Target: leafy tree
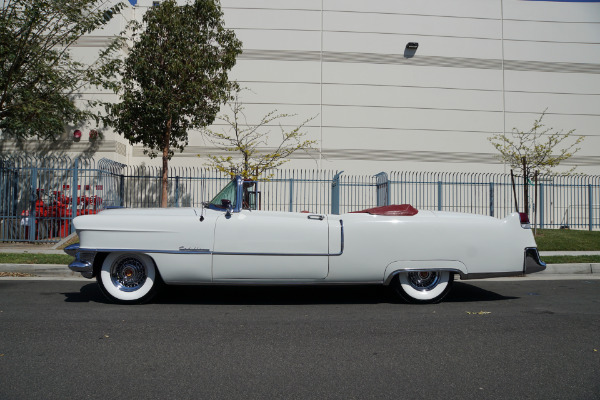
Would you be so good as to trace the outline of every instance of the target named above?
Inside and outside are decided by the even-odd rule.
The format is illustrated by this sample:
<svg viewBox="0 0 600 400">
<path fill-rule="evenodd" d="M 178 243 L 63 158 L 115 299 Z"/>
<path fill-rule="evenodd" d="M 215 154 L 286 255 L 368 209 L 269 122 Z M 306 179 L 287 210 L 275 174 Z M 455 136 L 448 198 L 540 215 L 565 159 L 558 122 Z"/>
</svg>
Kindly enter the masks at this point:
<svg viewBox="0 0 600 400">
<path fill-rule="evenodd" d="M 143 23 L 133 23 L 131 27 L 134 43 L 124 63 L 121 98 L 121 102 L 111 108 L 116 130 L 132 143 L 142 143 L 150 158 L 162 155 L 162 206 L 167 207 L 168 162 L 176 149 L 182 151 L 188 143 L 188 131 L 206 126 L 212 123 L 221 105 L 226 102 L 232 85 L 228 79 L 228 72 L 235 64 L 236 56 L 241 53 L 241 44 L 232 30 L 224 28 L 221 8 L 218 0 L 197 0 L 192 4 L 177 6 L 175 1 L 169 0 L 149 9 L 143 17 Z"/>
<path fill-rule="evenodd" d="M 239 175 L 253 180 L 263 177 L 269 178 L 273 175 L 264 176 L 265 172 L 276 168 L 289 161 L 287 157 L 298 151 L 309 151 L 317 142 L 313 140 L 306 140 L 302 128 L 315 117 L 309 118 L 293 129 L 286 131 L 280 124 L 281 138 L 277 147 L 267 147 L 269 143 L 269 125 L 281 119 L 296 116 L 289 114 L 281 114 L 274 110 L 262 117 L 259 122 L 253 124 L 248 122 L 243 103 L 240 99 L 240 89 L 236 88 L 232 101 L 228 103 L 230 113 L 218 116 L 217 119 L 224 122 L 226 127 L 222 131 L 217 131 L 206 128 L 203 131 L 213 145 L 227 152 L 234 153 L 234 156 L 221 156 L 209 155 L 209 164 L 219 170 L 232 176 Z"/>
<path fill-rule="evenodd" d="M 487 138 L 500 154 L 498 158 L 502 161 L 511 165 L 512 169 L 526 176 L 532 171 L 538 171 L 543 174 L 552 174 L 552 169 L 578 152 L 581 148 L 575 147 L 584 140 L 583 136 L 576 137 L 574 141 L 568 140 L 576 130 L 572 129 L 565 133 L 545 126 L 542 122 L 546 109 L 534 123 L 532 128 L 527 131 L 521 131 L 514 127 L 511 134 L 497 134 Z M 563 174 L 572 173 L 576 167 L 574 167 Z"/>
<path fill-rule="evenodd" d="M 95 62 L 88 65 L 73 60 L 70 51 L 71 46 L 84 35 L 104 25 L 124 7 L 123 2 L 106 8 L 104 0 L 4 0 L 0 13 L 0 130 L 17 139 L 24 139 L 36 136 L 42 139 L 54 139 L 64 133 L 66 124 L 79 124 L 91 118 L 99 119 L 87 106 L 81 109 L 75 104 L 75 95 L 86 85 L 114 88 L 118 62 L 114 56 L 120 45 L 119 38 L 115 38 L 109 46 L 101 52 Z"/>
</svg>

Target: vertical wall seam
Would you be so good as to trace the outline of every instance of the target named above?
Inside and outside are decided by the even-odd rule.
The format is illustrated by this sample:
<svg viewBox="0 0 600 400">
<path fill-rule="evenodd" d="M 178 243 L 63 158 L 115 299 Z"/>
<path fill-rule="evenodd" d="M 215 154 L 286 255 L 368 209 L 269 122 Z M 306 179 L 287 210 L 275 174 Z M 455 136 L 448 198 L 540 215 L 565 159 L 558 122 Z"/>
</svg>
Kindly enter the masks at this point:
<svg viewBox="0 0 600 400">
<path fill-rule="evenodd" d="M 502 103 L 503 125 L 503 135 L 506 135 L 506 106 L 505 83 L 505 65 L 504 42 L 504 27 L 503 4 L 504 0 L 500 0 L 501 12 L 501 57 L 502 79 Z M 506 174 L 506 162 L 504 162 L 504 171 Z"/>
<path fill-rule="evenodd" d="M 319 155 L 318 170 L 321 170 L 322 166 L 323 140 L 323 60 L 324 28 L 324 0 L 321 0 L 321 21 L 320 44 L 320 111 L 319 126 L 320 130 L 319 151 Z"/>
</svg>

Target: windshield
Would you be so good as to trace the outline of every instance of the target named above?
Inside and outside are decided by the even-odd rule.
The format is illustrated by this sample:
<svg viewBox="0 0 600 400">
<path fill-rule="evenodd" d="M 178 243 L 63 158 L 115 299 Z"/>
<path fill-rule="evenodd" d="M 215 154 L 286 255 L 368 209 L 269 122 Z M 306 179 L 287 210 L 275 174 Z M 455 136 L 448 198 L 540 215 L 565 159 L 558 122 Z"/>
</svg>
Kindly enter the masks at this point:
<svg viewBox="0 0 600 400">
<path fill-rule="evenodd" d="M 226 199 L 231 201 L 231 205 L 234 209 L 236 206 L 236 197 L 237 185 L 235 180 L 231 180 L 210 202 L 210 204 L 218 208 L 226 208 L 222 204 L 222 200 Z"/>
</svg>

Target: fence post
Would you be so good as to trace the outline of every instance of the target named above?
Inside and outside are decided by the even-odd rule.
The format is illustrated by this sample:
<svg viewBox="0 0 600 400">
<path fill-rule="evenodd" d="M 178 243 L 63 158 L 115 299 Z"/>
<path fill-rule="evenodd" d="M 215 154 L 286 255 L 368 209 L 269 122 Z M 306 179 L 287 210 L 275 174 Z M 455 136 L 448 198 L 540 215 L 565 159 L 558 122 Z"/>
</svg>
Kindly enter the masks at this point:
<svg viewBox="0 0 600 400">
<path fill-rule="evenodd" d="M 18 174 L 16 170 L 15 170 L 12 175 L 12 192 L 13 196 L 12 203 L 12 214 L 10 215 L 17 215 L 18 197 L 19 192 L 18 189 L 18 181 L 19 183 Z"/>
<path fill-rule="evenodd" d="M 339 214 L 340 204 L 339 205 L 340 197 L 340 176 L 345 171 L 339 171 L 333 178 L 332 182 L 331 203 L 331 214 Z"/>
<path fill-rule="evenodd" d="M 293 212 L 293 205 L 294 187 L 294 179 L 292 178 L 290 178 L 289 183 L 289 212 Z"/>
<path fill-rule="evenodd" d="M 73 220 L 77 215 L 77 205 L 78 183 L 78 170 L 79 158 L 75 158 L 73 166 L 72 186 L 71 205 L 70 228 L 69 232 L 74 232 L 75 229 L 73 224 Z"/>
<path fill-rule="evenodd" d="M 493 217 L 494 217 L 494 197 L 495 193 L 494 191 L 495 187 L 494 186 L 494 182 L 490 182 L 489 185 L 489 193 L 490 191 L 489 199 L 490 197 L 489 204 L 490 216 Z"/>
<path fill-rule="evenodd" d="M 40 193 L 36 190 L 37 182 L 37 167 L 33 167 L 31 172 L 30 197 L 29 217 L 28 222 L 29 231 L 28 234 L 28 239 L 31 243 L 35 241 L 37 215 L 36 214 L 36 206 L 35 208 L 38 193 Z"/>
<path fill-rule="evenodd" d="M 438 181 L 438 211 L 442 211 L 442 181 Z"/>
<path fill-rule="evenodd" d="M 176 176 L 175 179 L 175 207 L 179 207 L 179 176 Z"/>
<path fill-rule="evenodd" d="M 540 229 L 544 229 L 544 186 L 543 182 L 540 182 L 539 193 L 540 196 L 539 201 L 539 225 Z"/>
<path fill-rule="evenodd" d="M 124 175 L 119 175 L 120 179 L 119 194 L 119 205 L 120 207 L 124 207 L 124 194 L 125 190 L 124 185 Z"/>
<path fill-rule="evenodd" d="M 593 198 L 592 185 L 588 183 L 588 197 L 589 217 L 589 231 L 593 231 Z"/>
<path fill-rule="evenodd" d="M 388 176 L 385 172 L 381 172 L 375 175 L 376 179 L 376 196 L 377 206 L 385 206 L 389 205 L 390 201 L 389 184 Z"/>
</svg>

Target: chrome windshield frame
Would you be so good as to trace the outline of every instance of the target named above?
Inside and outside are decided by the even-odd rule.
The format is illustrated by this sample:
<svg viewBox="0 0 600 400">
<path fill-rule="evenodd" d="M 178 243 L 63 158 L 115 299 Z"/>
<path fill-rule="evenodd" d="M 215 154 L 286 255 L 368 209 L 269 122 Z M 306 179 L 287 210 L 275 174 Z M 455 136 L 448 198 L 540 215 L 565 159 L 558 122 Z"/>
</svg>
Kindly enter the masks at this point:
<svg viewBox="0 0 600 400">
<path fill-rule="evenodd" d="M 228 209 L 213 203 L 214 199 L 230 184 L 234 181 L 235 188 L 234 192 L 236 197 L 231 201 L 233 207 L 229 210 L 232 212 L 235 213 L 239 213 L 243 208 L 243 201 L 244 179 L 240 175 L 236 175 L 234 179 L 221 189 L 217 195 L 207 203 L 204 203 L 205 207 L 213 210 L 227 212 Z"/>
</svg>

